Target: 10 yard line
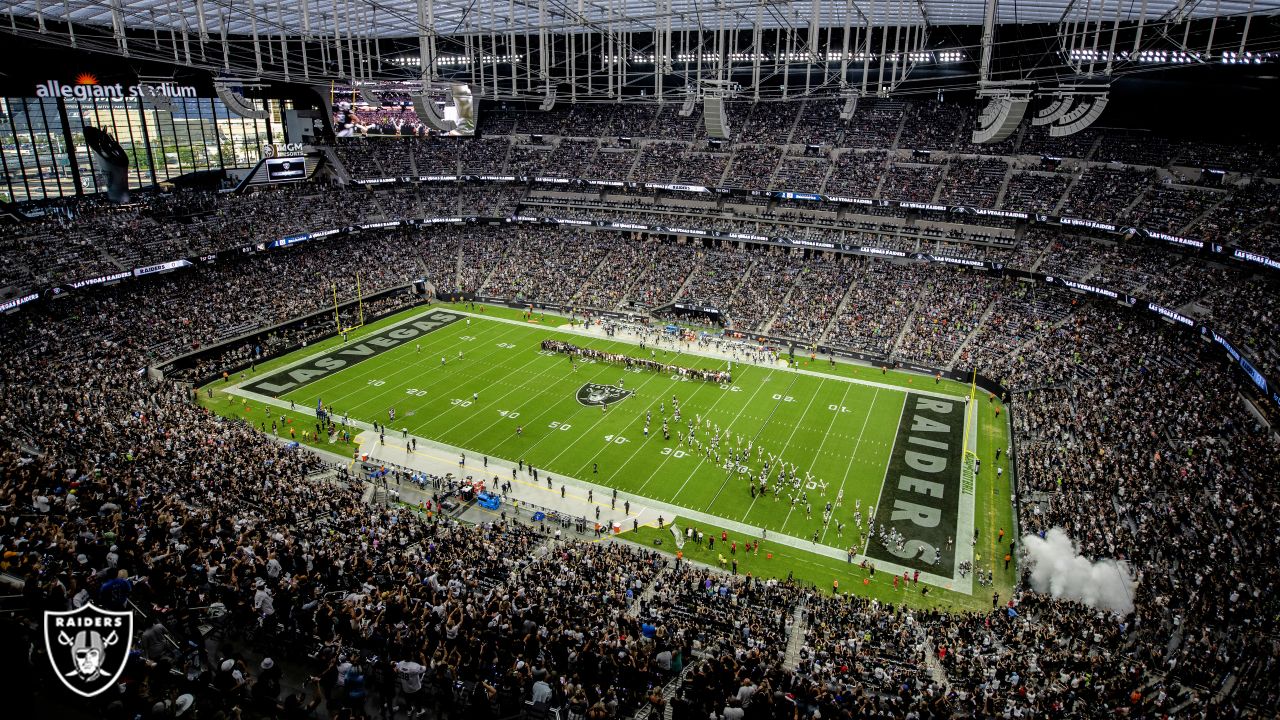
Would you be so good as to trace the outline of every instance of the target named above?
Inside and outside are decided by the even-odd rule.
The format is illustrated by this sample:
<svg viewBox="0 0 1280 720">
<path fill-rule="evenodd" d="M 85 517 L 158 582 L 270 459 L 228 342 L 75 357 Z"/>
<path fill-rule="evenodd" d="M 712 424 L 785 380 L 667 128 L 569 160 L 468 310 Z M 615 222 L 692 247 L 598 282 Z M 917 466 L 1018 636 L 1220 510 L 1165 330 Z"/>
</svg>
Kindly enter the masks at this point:
<svg viewBox="0 0 1280 720">
<path fill-rule="evenodd" d="M 853 465 L 853 459 L 856 459 L 858 450 L 870 418 L 873 413 L 875 405 L 879 392 L 879 388 L 877 388 L 868 409 L 867 414 L 851 454 L 851 459 L 847 467 L 838 492 L 836 497 L 840 497 L 847 480 L 850 471 Z M 825 535 L 829 531 L 830 523 L 825 526 L 820 541 L 825 541 Z M 893 460 L 891 455 L 887 462 Z"/>
</svg>

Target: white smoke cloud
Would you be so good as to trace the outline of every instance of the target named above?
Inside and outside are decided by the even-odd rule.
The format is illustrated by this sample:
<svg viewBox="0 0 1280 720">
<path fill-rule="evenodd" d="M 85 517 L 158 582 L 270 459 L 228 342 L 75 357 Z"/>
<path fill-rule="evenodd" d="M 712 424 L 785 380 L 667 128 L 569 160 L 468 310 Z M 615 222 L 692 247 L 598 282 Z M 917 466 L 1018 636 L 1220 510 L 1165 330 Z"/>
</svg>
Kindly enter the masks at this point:
<svg viewBox="0 0 1280 720">
<path fill-rule="evenodd" d="M 1132 597 L 1135 585 L 1127 563 L 1110 559 L 1092 561 L 1080 554 L 1076 545 L 1062 528 L 1055 527 L 1046 532 L 1045 539 L 1033 534 L 1024 535 L 1021 546 L 1026 550 L 1031 570 L 1031 585 L 1037 592 L 1046 593 L 1056 598 L 1076 601 L 1091 607 L 1115 611 L 1123 615 L 1131 614 L 1134 609 Z"/>
</svg>

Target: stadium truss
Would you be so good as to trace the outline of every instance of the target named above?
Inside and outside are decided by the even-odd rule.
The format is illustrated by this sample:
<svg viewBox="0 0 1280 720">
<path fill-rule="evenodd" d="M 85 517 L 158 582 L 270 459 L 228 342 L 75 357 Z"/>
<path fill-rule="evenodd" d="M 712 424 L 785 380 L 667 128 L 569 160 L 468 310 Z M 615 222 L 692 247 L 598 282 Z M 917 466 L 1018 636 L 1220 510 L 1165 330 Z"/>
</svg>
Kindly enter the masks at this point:
<svg viewBox="0 0 1280 720">
<path fill-rule="evenodd" d="M 575 102 L 682 99 L 691 87 L 703 94 L 707 83 L 726 83 L 753 99 L 821 94 L 872 95 L 925 91 L 945 84 L 927 70 L 945 71 L 946 85 L 984 88 L 993 81 L 1061 81 L 1068 78 L 1103 78 L 1150 69 L 1153 65 L 1250 64 L 1272 60 L 1278 44 L 1267 19 L 1280 11 L 1280 0 L 1155 1 L 1082 3 L 1075 0 L 860 2 L 729 0 L 630 0 L 482 2 L 455 0 L 308 0 L 302 3 L 256 0 L 235 4 L 222 0 L 116 0 L 109 2 L 23 0 L 7 4 L 8 32 L 135 60 L 157 60 L 266 80 L 363 83 L 442 78 L 474 85 L 477 98 L 537 100 L 548 110 L 558 98 Z"/>
</svg>

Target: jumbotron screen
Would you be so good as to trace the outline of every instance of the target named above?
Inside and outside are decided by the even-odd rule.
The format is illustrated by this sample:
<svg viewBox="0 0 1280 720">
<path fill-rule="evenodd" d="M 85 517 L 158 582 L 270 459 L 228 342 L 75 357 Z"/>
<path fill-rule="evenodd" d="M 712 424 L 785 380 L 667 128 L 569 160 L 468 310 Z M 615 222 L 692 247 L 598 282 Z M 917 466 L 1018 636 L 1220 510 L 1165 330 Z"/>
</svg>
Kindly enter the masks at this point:
<svg viewBox="0 0 1280 720">
<path fill-rule="evenodd" d="M 428 127 L 417 114 L 409 87 L 388 86 L 375 89 L 358 90 L 351 88 L 336 90 L 332 99 L 334 132 L 337 137 L 392 137 L 421 136 L 437 132 Z M 446 101 L 443 96 L 431 98 L 441 108 L 445 120 L 456 124 L 455 129 L 445 134 L 449 136 L 471 136 L 475 133 L 477 121 L 477 107 L 468 85 L 456 84 L 450 87 L 451 100 Z M 372 103 L 375 98 L 380 104 Z"/>
</svg>

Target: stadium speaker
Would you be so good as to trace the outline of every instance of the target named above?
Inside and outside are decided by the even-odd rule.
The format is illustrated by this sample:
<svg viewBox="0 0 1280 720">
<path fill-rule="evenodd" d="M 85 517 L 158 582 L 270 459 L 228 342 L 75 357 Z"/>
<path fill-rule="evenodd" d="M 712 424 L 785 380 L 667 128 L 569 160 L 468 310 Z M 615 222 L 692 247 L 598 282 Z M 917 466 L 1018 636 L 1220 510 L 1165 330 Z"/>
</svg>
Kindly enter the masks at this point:
<svg viewBox="0 0 1280 720">
<path fill-rule="evenodd" d="M 1059 95 L 1055 95 L 1047 106 L 1041 109 L 1034 114 L 1031 119 L 1032 126 L 1040 126 L 1047 125 L 1054 122 L 1069 110 L 1070 110 L 1074 102 L 1074 96 Z"/>
<path fill-rule="evenodd" d="M 685 96 L 680 109 L 678 112 L 679 117 L 692 117 L 696 105 L 697 95 L 696 87 L 692 86 L 685 86 Z"/>
<path fill-rule="evenodd" d="M 731 136 L 726 109 L 723 98 L 710 96 L 704 97 L 704 118 L 707 137 L 728 140 Z"/>
<path fill-rule="evenodd" d="M 547 112 L 553 109 L 555 105 L 557 97 L 557 86 L 551 83 L 547 83 L 544 90 L 544 98 L 539 106 L 539 110 L 543 112 Z"/>
<path fill-rule="evenodd" d="M 105 179 L 107 196 L 112 202 L 123 203 L 129 201 L 128 175 L 129 157 L 120 144 L 108 133 L 98 128 L 86 125 L 82 131 L 89 147 L 99 174 Z"/>
<path fill-rule="evenodd" d="M 441 107 L 425 93 L 413 93 L 412 98 L 414 107 L 419 119 L 431 129 L 443 134 L 453 131 L 457 126 L 455 122 L 445 119 Z"/>
<path fill-rule="evenodd" d="M 1073 108 L 1059 117 L 1049 129 L 1050 137 L 1064 137 L 1074 134 L 1091 126 L 1103 112 L 1108 103 L 1109 98 L 1105 92 L 1097 95 L 1082 96 Z"/>
<path fill-rule="evenodd" d="M 1015 132 L 1022 120 L 1030 101 L 1030 93 L 1002 93 L 986 96 L 986 104 L 979 115 L 977 125 L 972 135 L 972 142 L 976 144 L 998 143 L 1010 137 Z"/>
<path fill-rule="evenodd" d="M 838 116 L 842 122 L 847 122 L 853 117 L 856 112 L 859 96 L 856 92 L 847 97 Z"/>
<path fill-rule="evenodd" d="M 242 88 L 259 88 L 264 86 L 254 78 L 249 80 L 226 77 L 220 77 L 215 80 L 214 85 L 215 92 L 230 112 L 245 118 L 262 120 L 266 120 L 269 116 L 267 110 L 254 108 L 241 92 Z"/>
</svg>

